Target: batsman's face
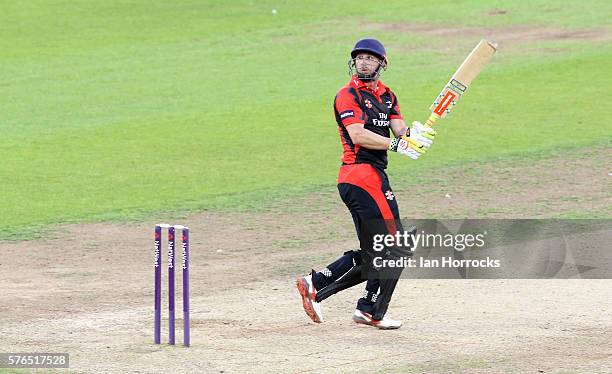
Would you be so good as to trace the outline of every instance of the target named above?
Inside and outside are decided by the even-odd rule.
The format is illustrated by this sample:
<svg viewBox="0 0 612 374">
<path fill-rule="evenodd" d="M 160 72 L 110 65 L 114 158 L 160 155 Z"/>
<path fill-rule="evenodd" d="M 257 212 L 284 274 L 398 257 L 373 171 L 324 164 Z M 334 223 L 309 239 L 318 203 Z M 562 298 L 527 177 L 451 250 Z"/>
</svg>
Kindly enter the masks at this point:
<svg viewBox="0 0 612 374">
<path fill-rule="evenodd" d="M 364 74 L 373 74 L 382 62 L 375 56 L 367 53 L 359 53 L 355 58 L 355 63 L 357 72 Z"/>
</svg>

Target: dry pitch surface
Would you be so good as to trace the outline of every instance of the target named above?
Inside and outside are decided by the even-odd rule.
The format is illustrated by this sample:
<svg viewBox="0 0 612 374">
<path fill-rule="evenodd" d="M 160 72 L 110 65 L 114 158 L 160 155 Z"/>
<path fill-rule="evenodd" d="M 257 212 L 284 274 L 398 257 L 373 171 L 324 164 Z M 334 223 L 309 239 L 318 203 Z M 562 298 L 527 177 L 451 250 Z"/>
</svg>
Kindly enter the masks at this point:
<svg viewBox="0 0 612 374">
<path fill-rule="evenodd" d="M 405 327 L 397 331 L 380 331 L 351 323 L 350 317 L 361 287 L 355 287 L 324 302 L 325 324 L 315 325 L 304 315 L 293 279 L 314 266 L 319 268 L 356 244 L 350 218 L 330 183 L 329 189 L 291 203 L 310 207 L 309 212 L 277 213 L 290 205 L 286 201 L 259 213 L 204 213 L 181 220 L 192 227 L 192 348 L 152 345 L 153 279 L 152 222 L 125 225 L 95 224 L 64 226 L 54 239 L 1 244 L 0 282 L 3 286 L 0 308 L 0 351 L 43 352 L 70 352 L 72 372 L 224 372 L 348 372 L 469 373 L 612 373 L 612 284 L 611 280 L 400 280 L 389 314 L 405 321 Z M 612 177 L 608 175 L 612 150 L 600 149 L 568 157 L 543 158 L 536 161 L 473 165 L 436 172 L 418 194 L 395 185 L 403 217 L 419 206 L 420 217 L 549 217 L 573 211 L 610 217 Z"/>
</svg>

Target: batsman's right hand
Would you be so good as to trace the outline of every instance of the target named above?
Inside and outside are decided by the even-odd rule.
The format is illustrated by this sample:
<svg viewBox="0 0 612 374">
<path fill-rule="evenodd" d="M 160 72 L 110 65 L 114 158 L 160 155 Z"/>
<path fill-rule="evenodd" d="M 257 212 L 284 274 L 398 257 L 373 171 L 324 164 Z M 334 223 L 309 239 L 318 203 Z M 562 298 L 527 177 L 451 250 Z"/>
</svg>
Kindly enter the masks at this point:
<svg viewBox="0 0 612 374">
<path fill-rule="evenodd" d="M 409 157 L 415 160 L 419 158 L 422 154 L 426 152 L 425 146 L 419 142 L 406 136 L 402 136 L 401 138 L 396 138 L 392 140 L 389 145 L 389 150 L 394 151 Z"/>
</svg>

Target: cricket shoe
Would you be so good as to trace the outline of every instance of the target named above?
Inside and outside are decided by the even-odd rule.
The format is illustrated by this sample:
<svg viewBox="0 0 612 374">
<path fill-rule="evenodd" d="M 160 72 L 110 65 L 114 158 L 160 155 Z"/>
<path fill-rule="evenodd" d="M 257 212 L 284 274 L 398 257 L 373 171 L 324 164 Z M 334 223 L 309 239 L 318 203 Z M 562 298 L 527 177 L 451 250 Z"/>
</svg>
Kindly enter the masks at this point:
<svg viewBox="0 0 612 374">
<path fill-rule="evenodd" d="M 296 280 L 296 285 L 299 293 L 302 298 L 303 306 L 306 313 L 315 323 L 319 323 L 323 322 L 322 311 L 319 303 L 315 301 L 316 294 L 316 290 L 313 284 L 312 279 L 312 272 L 308 276 L 301 277 Z"/>
<path fill-rule="evenodd" d="M 386 316 L 381 320 L 377 320 L 373 319 L 371 314 L 363 312 L 357 308 L 353 315 L 353 321 L 358 324 L 373 326 L 383 330 L 398 329 L 402 326 L 402 322 L 398 320 L 394 320 Z"/>
</svg>

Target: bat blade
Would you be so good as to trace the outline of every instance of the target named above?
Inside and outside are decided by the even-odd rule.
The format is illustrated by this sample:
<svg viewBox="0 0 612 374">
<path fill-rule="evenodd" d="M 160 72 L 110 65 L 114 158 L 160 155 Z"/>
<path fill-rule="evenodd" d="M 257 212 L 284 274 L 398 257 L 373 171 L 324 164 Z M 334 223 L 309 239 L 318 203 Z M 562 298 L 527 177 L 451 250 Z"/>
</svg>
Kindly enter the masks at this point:
<svg viewBox="0 0 612 374">
<path fill-rule="evenodd" d="M 486 64 L 496 52 L 497 45 L 493 43 L 483 39 L 478 44 L 469 54 L 462 63 L 430 107 L 432 113 L 426 123 L 432 126 L 437 119 L 446 117 L 456 105 L 458 101 L 467 90 L 470 85 L 475 78 L 482 70 Z"/>
</svg>

